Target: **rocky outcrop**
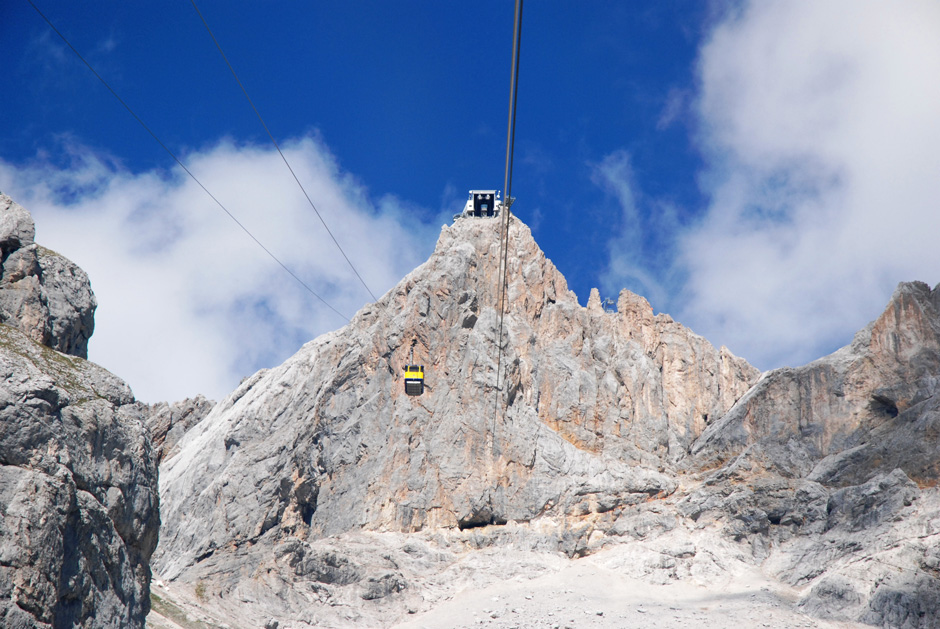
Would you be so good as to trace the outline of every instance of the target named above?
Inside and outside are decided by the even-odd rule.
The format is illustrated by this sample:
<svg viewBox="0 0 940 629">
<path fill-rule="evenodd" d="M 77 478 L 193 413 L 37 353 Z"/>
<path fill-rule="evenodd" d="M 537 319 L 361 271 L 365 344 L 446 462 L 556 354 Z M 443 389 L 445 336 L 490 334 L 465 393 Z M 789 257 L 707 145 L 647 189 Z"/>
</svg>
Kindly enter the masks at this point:
<svg viewBox="0 0 940 629">
<path fill-rule="evenodd" d="M 940 477 L 938 462 L 937 400 L 933 397 L 940 387 L 940 290 L 931 290 L 925 283 L 901 283 L 883 314 L 855 336 L 851 344 L 832 355 L 799 368 L 788 368 L 771 371 L 720 421 L 707 429 L 693 448 L 693 465 L 714 466 L 746 452 L 749 460 L 785 476 L 806 477 L 831 485 L 861 484 L 876 474 L 899 468 L 923 485 L 934 485 Z"/>
<path fill-rule="evenodd" d="M 35 341 L 64 353 L 86 358 L 88 341 L 94 330 L 94 314 L 97 304 L 87 276 L 80 268 L 63 256 L 34 243 L 35 229 L 31 215 L 8 196 L 0 194 L 0 322 L 19 328 Z"/>
<path fill-rule="evenodd" d="M 226 601 L 242 588 L 243 575 L 273 572 L 270 578 L 291 581 L 343 570 L 308 559 L 322 539 L 355 531 L 392 532 L 438 531 L 469 535 L 478 528 L 523 525 L 533 545 L 579 556 L 608 534 L 626 509 L 673 494 L 678 484 L 668 472 L 709 423 L 721 416 L 759 376 L 755 369 L 663 315 L 654 315 L 646 300 L 623 291 L 618 313 L 605 312 L 596 293 L 582 308 L 561 275 L 536 246 L 527 227 L 514 219 L 511 227 L 507 301 L 500 353 L 496 300 L 499 244 L 497 219 L 463 220 L 443 229 L 433 256 L 381 299 L 358 313 L 347 327 L 309 343 L 282 366 L 253 375 L 182 438 L 178 453 L 160 467 L 164 526 L 154 566 L 164 577 L 193 585 L 211 573 L 214 596 Z M 393 598 L 409 587 L 409 578 L 352 570 L 338 587 L 354 587 Z M 404 395 L 401 372 L 414 347 L 414 362 L 426 365 L 426 393 L 418 398 Z M 301 611 L 284 596 L 279 610 L 299 622 Z"/>
<path fill-rule="evenodd" d="M 147 426 L 153 440 L 153 446 L 159 463 L 165 459 L 175 455 L 178 451 L 177 444 L 185 433 L 198 423 L 205 418 L 216 402 L 207 399 L 201 395 L 173 403 L 161 402 L 150 405 L 147 409 Z"/>
<path fill-rule="evenodd" d="M 849 346 L 805 366 L 771 371 L 720 420 L 705 429 L 684 465 L 691 470 L 707 470 L 705 483 L 681 502 L 682 512 L 700 524 L 716 523 L 730 536 L 749 545 L 769 570 L 784 581 L 806 589 L 802 604 L 819 617 L 852 620 L 888 627 L 933 627 L 940 616 L 940 584 L 936 551 L 940 544 L 940 410 L 936 396 L 940 371 L 940 289 L 916 282 L 900 284 L 883 314 L 858 334 Z"/>
<path fill-rule="evenodd" d="M 74 355 L 84 355 L 93 326 L 94 299 L 84 273 L 69 261 L 33 243 L 34 227 L 28 212 L 0 194 L 0 250 L 3 254 L 0 281 L 0 452 L 0 626 L 12 628 L 95 627 L 142 627 L 149 608 L 150 559 L 157 542 L 159 524 L 156 458 L 144 423 L 145 407 L 136 403 L 127 385 L 103 369 Z"/>
<path fill-rule="evenodd" d="M 98 366 L 39 345 L 18 329 L 0 324 L 0 568 L 0 624 L 4 627 L 141 627 L 149 608 L 150 557 L 156 545 L 159 525 L 156 462 L 143 421 L 143 414 L 126 384 Z"/>
</svg>

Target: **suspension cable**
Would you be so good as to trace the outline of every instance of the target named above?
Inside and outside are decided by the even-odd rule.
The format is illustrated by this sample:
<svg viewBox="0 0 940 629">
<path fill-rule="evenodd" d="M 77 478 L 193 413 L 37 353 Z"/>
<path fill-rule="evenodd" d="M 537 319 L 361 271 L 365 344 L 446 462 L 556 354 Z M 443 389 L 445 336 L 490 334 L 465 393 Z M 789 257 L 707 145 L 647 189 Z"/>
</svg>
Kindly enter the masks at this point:
<svg viewBox="0 0 940 629">
<path fill-rule="evenodd" d="M 189 176 L 219 207 L 246 234 L 285 271 L 304 288 L 336 314 L 349 323 L 349 318 L 333 306 L 317 293 L 288 267 L 270 250 L 218 200 L 166 145 L 159 138 L 116 92 L 42 12 L 32 0 L 26 0 L 51 28 L 128 112 Z"/>
<path fill-rule="evenodd" d="M 350 267 L 373 300 L 377 302 L 377 298 L 368 286 L 345 252 L 328 226 L 308 193 L 300 181 L 262 117 L 232 65 L 203 15 L 196 4 L 195 0 L 191 0 L 192 5 L 232 74 L 255 113 L 265 131 L 313 210 Z"/>
<path fill-rule="evenodd" d="M 493 452 L 496 452 L 496 428 L 500 405 L 500 381 L 503 329 L 508 271 L 508 256 L 511 207 L 514 199 L 511 195 L 512 169 L 514 142 L 514 133 L 519 61 L 519 52 L 521 41 L 522 0 L 516 0 L 515 7 L 513 51 L 507 138 L 506 163 L 504 186 L 505 193 L 502 225 L 500 236 L 500 268 L 498 274 L 498 297 L 499 319 L 498 352 L 494 415 L 493 422 Z"/>
</svg>

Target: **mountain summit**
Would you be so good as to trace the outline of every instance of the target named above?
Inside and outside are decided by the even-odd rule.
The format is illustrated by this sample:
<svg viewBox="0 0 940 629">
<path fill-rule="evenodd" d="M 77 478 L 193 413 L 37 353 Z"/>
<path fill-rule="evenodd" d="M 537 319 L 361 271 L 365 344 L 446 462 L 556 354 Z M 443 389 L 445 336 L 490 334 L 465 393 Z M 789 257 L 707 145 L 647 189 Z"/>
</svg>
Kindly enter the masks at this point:
<svg viewBox="0 0 940 629">
<path fill-rule="evenodd" d="M 499 218 L 463 218 L 443 228 L 433 256 L 375 303 L 363 308 L 346 327 L 310 342 L 281 366 L 254 374 L 183 437 L 161 466 L 162 539 L 152 562 L 165 593 L 230 626 L 386 626 L 431 607 L 460 590 L 513 576 L 526 579 L 551 570 L 558 557 L 592 556 L 622 577 L 704 585 L 759 570 L 789 591 L 766 609 L 796 597 L 799 613 L 885 626 L 928 627 L 940 612 L 938 464 L 935 393 L 940 357 L 938 291 L 918 283 L 900 285 L 884 315 L 857 335 L 851 346 L 804 367 L 761 374 L 744 360 L 712 345 L 629 291 L 620 293 L 616 313 L 604 309 L 596 289 L 583 308 L 519 219 L 510 221 L 507 299 L 502 348 L 498 347 Z M 404 367 L 413 363 L 424 365 L 425 390 L 419 397 L 404 394 Z"/>
<path fill-rule="evenodd" d="M 163 526 L 155 567 L 165 578 L 198 580 L 207 570 L 227 572 L 227 587 L 239 587 L 234 572 L 272 570 L 314 580 L 323 566 L 309 558 L 314 541 L 355 531 L 459 531 L 487 525 L 553 523 L 538 534 L 546 545 L 576 556 L 590 550 L 592 534 L 610 530 L 624 508 L 673 494 L 678 484 L 667 468 L 681 459 L 709 423 L 723 415 L 757 378 L 759 371 L 663 315 L 654 315 L 647 301 L 624 290 L 616 313 L 605 311 L 595 290 L 584 308 L 520 221 L 512 220 L 501 383 L 496 388 L 497 344 L 498 219 L 464 219 L 444 228 L 432 256 L 379 300 L 360 311 L 346 327 L 307 344 L 282 366 L 253 375 L 182 439 L 179 452 L 161 467 Z M 402 368 L 411 361 L 425 365 L 426 392 L 418 398 L 404 395 Z"/>
</svg>

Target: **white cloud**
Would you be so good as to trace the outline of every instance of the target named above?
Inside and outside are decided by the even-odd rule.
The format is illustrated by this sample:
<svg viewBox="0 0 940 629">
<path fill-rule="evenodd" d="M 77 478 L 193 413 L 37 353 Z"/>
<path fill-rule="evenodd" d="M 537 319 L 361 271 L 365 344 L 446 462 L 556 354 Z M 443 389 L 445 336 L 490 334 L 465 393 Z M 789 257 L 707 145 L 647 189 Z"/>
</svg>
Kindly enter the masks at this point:
<svg viewBox="0 0 940 629">
<path fill-rule="evenodd" d="M 143 401 L 172 400 L 201 393 L 217 399 L 231 391 L 241 378 L 264 366 L 275 366 L 311 338 L 346 324 L 279 267 L 182 171 L 130 173 L 88 148 L 73 144 L 66 148 L 72 163 L 62 168 L 43 159 L 25 166 L 0 162 L 0 189 L 31 211 L 37 224 L 37 242 L 71 258 L 89 273 L 99 304 L 89 357 L 125 379 Z M 371 298 L 341 256 L 275 150 L 223 142 L 185 157 L 186 166 L 259 240 L 318 294 L 349 318 Z M 379 297 L 429 255 L 439 226 L 414 221 L 415 211 L 391 196 L 372 202 L 363 187 L 339 168 L 325 146 L 310 137 L 285 143 L 282 148 L 329 227 L 370 288 Z"/>
<path fill-rule="evenodd" d="M 936 243 L 940 227 L 940 55 L 940 5 L 931 0 L 894 3 L 843 1 L 787 1 L 755 1 L 726 16 L 700 50 L 699 140 L 709 166 L 702 180 L 711 201 L 704 219 L 680 239 L 680 264 L 688 273 L 686 306 L 676 315 L 699 332 L 764 367 L 805 362 L 849 341 L 853 332 L 879 314 L 897 282 L 908 280 L 940 281 L 940 248 Z"/>
<path fill-rule="evenodd" d="M 600 279 L 604 294 L 615 299 L 624 285 L 636 293 L 646 296 L 658 310 L 670 304 L 668 285 L 673 282 L 671 265 L 674 252 L 674 235 L 678 227 L 675 208 L 670 204 L 647 198 L 641 192 L 637 183 L 630 153 L 618 149 L 604 157 L 600 162 L 590 165 L 592 181 L 617 202 L 621 213 L 618 235 L 608 243 L 608 264 Z"/>
<path fill-rule="evenodd" d="M 674 87 L 669 90 L 667 95 L 659 118 L 656 125 L 657 130 L 664 130 L 670 127 L 685 116 L 688 105 L 687 101 L 689 97 L 689 93 L 685 90 Z"/>
</svg>

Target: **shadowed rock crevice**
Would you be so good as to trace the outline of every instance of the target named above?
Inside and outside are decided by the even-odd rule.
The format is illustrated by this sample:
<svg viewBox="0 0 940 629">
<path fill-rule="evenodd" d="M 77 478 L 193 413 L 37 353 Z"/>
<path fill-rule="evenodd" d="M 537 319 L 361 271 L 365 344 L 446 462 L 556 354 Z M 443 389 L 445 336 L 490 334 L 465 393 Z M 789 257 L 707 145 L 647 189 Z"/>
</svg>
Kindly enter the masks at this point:
<svg viewBox="0 0 940 629">
<path fill-rule="evenodd" d="M 485 507 L 457 520 L 457 526 L 459 530 L 463 530 L 494 525 L 505 525 L 507 520 L 493 513 L 490 508 Z"/>
<path fill-rule="evenodd" d="M 896 401 L 887 396 L 875 393 L 872 396 L 869 408 L 874 415 L 882 415 L 893 418 L 898 416 L 899 410 Z"/>
</svg>

